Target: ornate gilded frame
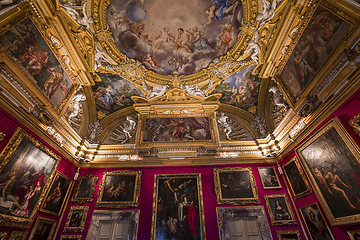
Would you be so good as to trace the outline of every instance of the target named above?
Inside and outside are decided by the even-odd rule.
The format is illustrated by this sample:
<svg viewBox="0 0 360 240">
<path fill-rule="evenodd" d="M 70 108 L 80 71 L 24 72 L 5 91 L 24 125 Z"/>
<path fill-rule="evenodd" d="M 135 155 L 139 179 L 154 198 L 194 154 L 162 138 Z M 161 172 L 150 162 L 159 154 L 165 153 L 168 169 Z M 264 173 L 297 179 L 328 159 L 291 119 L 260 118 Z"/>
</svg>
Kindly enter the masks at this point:
<svg viewBox="0 0 360 240">
<path fill-rule="evenodd" d="M 2 132 L 0 132 L 0 143 L 3 141 L 6 136 L 6 134 Z"/>
<path fill-rule="evenodd" d="M 281 189 L 282 187 L 274 166 L 269 166 L 271 167 L 257 167 L 258 171 L 261 181 L 263 188 L 264 189 Z M 263 177 L 261 173 L 261 169 L 273 169 L 273 171 L 277 180 L 277 181 L 279 185 L 279 186 L 270 187 L 266 187 L 264 181 Z"/>
<path fill-rule="evenodd" d="M 105 171 L 103 174 L 103 177 L 99 188 L 97 200 L 96 207 L 115 208 L 137 207 L 138 205 L 138 199 L 140 194 L 141 182 L 141 178 L 142 172 L 140 171 L 130 171 L 124 170 L 126 171 L 117 171 L 109 172 Z M 102 201 L 102 200 L 104 193 L 106 181 L 107 176 L 131 176 L 131 175 L 135 176 L 134 189 L 133 197 L 133 201 Z"/>
<path fill-rule="evenodd" d="M 71 206 L 67 219 L 66 224 L 65 222 L 64 232 L 83 232 L 87 216 L 89 210 L 89 206 Z M 80 223 L 80 226 L 76 227 L 71 227 L 70 224 L 73 211 L 77 211 L 75 210 L 82 210 L 83 212 Z"/>
<path fill-rule="evenodd" d="M 282 235 L 287 235 L 289 234 L 296 235 L 298 240 L 302 239 L 300 238 L 300 234 L 298 230 L 279 230 L 277 231 L 276 232 L 276 233 L 278 240 L 284 240 Z"/>
<path fill-rule="evenodd" d="M 206 113 L 197 113 L 199 114 L 191 113 L 185 115 L 183 114 L 141 114 L 139 119 L 139 127 L 136 144 L 138 148 L 150 148 L 158 146 L 160 143 L 162 147 L 166 148 L 175 147 L 179 147 L 179 143 L 183 147 L 202 147 L 200 146 L 214 147 L 219 145 L 218 136 L 218 132 L 214 130 L 216 130 L 216 126 L 214 113 Z M 185 118 L 189 118 L 192 117 L 203 117 L 208 118 L 209 122 L 210 131 L 211 139 L 209 140 L 186 140 L 180 141 L 182 140 L 168 141 L 143 141 L 144 137 L 146 120 L 155 118 L 159 119 L 164 118 L 179 118 L 177 119 Z"/>
<path fill-rule="evenodd" d="M 38 217 L 36 220 L 36 221 L 30 234 L 28 239 L 30 240 L 34 239 L 34 236 L 36 232 L 38 226 L 41 222 L 49 224 L 53 225 L 52 226 L 47 240 L 53 239 L 52 238 L 52 236 L 54 232 L 57 221 L 55 220 L 45 218 L 41 217 Z"/>
<path fill-rule="evenodd" d="M 19 236 L 21 239 L 21 240 L 25 240 L 26 236 L 27 236 L 28 232 L 18 231 L 13 231 L 9 237 L 8 240 L 18 240 Z"/>
<path fill-rule="evenodd" d="M 350 230 L 352 231 L 347 231 L 347 233 L 349 236 L 351 240 L 358 240 L 354 238 L 356 237 L 354 236 L 355 234 L 360 235 L 360 230 Z"/>
<path fill-rule="evenodd" d="M 269 215 L 271 220 L 272 225 L 292 225 L 296 224 L 296 221 L 292 210 L 289 202 L 287 198 L 286 194 L 276 194 L 272 195 L 265 195 L 264 198 L 266 202 L 266 206 L 268 210 Z M 271 198 L 283 198 L 285 202 L 291 219 L 287 220 L 276 220 L 274 216 L 274 215 L 270 201 Z"/>
<path fill-rule="evenodd" d="M 0 220 L 0 225 L 17 228 L 28 228 L 30 227 L 35 216 L 40 207 L 45 196 L 56 173 L 56 169 L 58 166 L 61 158 L 55 153 L 35 138 L 30 135 L 20 128 L 17 128 L 15 132 L 1 153 L 0 158 L 2 161 L 0 164 L 0 172 L 8 163 L 11 157 L 19 146 L 23 139 L 27 141 L 36 147 L 55 160 L 55 163 L 44 185 L 38 200 L 31 214 L 28 219 L 19 217 L 2 214 L 0 214 L 1 222 Z"/>
<path fill-rule="evenodd" d="M 355 133 L 360 136 L 360 112 L 359 114 L 354 117 L 354 118 L 349 121 L 350 126 L 353 128 Z"/>
<path fill-rule="evenodd" d="M 201 178 L 201 174 L 199 173 L 190 173 L 186 174 L 167 174 L 155 175 L 154 186 L 153 202 L 152 223 L 150 240 L 155 240 L 156 238 L 156 231 L 158 207 L 158 203 L 159 197 L 158 198 L 159 190 L 159 180 L 174 179 L 174 180 L 178 179 L 191 178 L 196 179 L 197 192 L 198 202 L 199 205 L 198 208 L 200 224 L 201 239 L 206 240 L 205 224 L 204 215 L 203 198 Z"/>
<path fill-rule="evenodd" d="M 294 195 L 296 199 L 298 199 L 313 193 L 312 189 L 300 164 L 295 155 L 290 161 L 283 166 L 284 172 L 287 179 L 291 188 L 292 192 Z M 284 169 L 288 166 L 294 162 L 299 173 L 307 189 L 306 190 L 295 195 L 295 193 L 286 170 Z"/>
<path fill-rule="evenodd" d="M 82 239 L 82 235 L 61 235 L 60 238 L 60 240 L 65 240 L 69 239 L 80 240 Z"/>
<path fill-rule="evenodd" d="M 254 177 L 252 171 L 250 167 L 246 168 L 235 167 L 233 168 L 224 168 L 220 169 L 216 168 L 213 169 L 214 174 L 214 178 L 215 190 L 217 197 L 217 203 L 220 204 L 241 205 L 255 204 L 259 204 L 260 200 L 258 196 L 258 191 Z M 235 173 L 244 173 L 242 172 L 247 172 L 248 174 L 250 185 L 251 190 L 253 197 L 243 198 L 224 198 L 223 195 L 221 188 L 221 181 L 222 183 L 220 176 L 221 173 L 230 173 L 228 174 Z"/>
<path fill-rule="evenodd" d="M 8 232 L 0 232 L 0 240 L 5 240 L 8 234 Z"/>
<path fill-rule="evenodd" d="M 328 217 L 330 224 L 335 226 L 358 223 L 360 220 L 360 214 L 355 214 L 349 215 L 342 217 L 334 217 L 330 207 L 327 202 L 323 194 L 312 173 L 311 169 L 308 165 L 307 161 L 302 154 L 302 151 L 313 144 L 317 140 L 327 133 L 333 130 L 338 134 L 340 138 L 336 140 L 338 140 L 343 142 L 346 147 L 345 151 L 355 159 L 358 160 L 353 164 L 360 164 L 360 149 L 348 133 L 338 118 L 334 118 L 327 123 L 309 138 L 301 145 L 295 150 L 301 161 L 314 188 L 315 192 L 318 197 L 327 217 Z M 333 161 L 339 161 L 335 156 Z M 337 210 L 340 205 L 336 205 Z M 335 139 L 331 139 L 329 140 L 334 141 Z M 349 156 L 344 159 L 347 159 L 351 156 Z"/>
<path fill-rule="evenodd" d="M 74 192 L 74 194 L 72 198 L 72 202 L 76 202 L 80 204 L 82 204 L 86 202 L 92 202 L 94 198 L 94 196 L 99 178 L 98 176 L 94 176 L 91 174 L 89 174 L 85 176 L 80 176 Z M 90 193 L 88 198 L 77 197 L 78 194 L 80 190 L 81 184 L 84 179 L 92 179 L 94 180 L 92 185 L 91 188 Z"/>
</svg>

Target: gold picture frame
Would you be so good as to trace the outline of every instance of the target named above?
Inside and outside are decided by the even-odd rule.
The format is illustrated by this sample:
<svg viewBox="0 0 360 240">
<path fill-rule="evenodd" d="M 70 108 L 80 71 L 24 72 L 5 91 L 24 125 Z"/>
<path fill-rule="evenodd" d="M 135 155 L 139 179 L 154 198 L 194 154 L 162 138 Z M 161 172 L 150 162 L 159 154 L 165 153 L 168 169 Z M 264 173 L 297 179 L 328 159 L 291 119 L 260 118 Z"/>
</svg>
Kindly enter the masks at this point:
<svg viewBox="0 0 360 240">
<path fill-rule="evenodd" d="M 8 234 L 8 232 L 0 232 L 0 240 L 5 240 Z"/>
<path fill-rule="evenodd" d="M 349 121 L 350 126 L 353 128 L 355 133 L 360 136 L 360 112 L 359 114 L 354 117 L 354 118 Z"/>
<path fill-rule="evenodd" d="M 294 239 L 293 237 L 297 236 L 297 240 L 301 240 L 299 231 L 297 230 L 278 230 L 277 232 L 276 230 L 277 239 L 280 240 L 290 239 Z M 284 238 L 284 234 L 285 236 L 287 238 Z M 289 236 L 290 235 L 292 236 Z"/>
<path fill-rule="evenodd" d="M 3 141 L 6 136 L 6 134 L 2 132 L 0 132 L 0 143 Z"/>
<path fill-rule="evenodd" d="M 347 233 L 349 236 L 351 240 L 359 240 L 360 238 L 360 230 L 350 230 L 352 231 L 347 231 Z"/>
<path fill-rule="evenodd" d="M 57 221 L 55 220 L 45 218 L 41 217 L 37 217 L 36 221 L 30 234 L 28 240 L 32 240 L 32 239 L 36 240 L 40 231 L 41 237 L 43 234 L 47 234 L 48 235 L 47 240 L 49 240 L 51 239 L 54 232 Z M 50 229 L 48 229 L 49 227 L 50 225 Z M 45 228 L 45 232 L 44 230 Z"/>
<path fill-rule="evenodd" d="M 60 157 L 42 143 L 20 128 L 17 128 L 15 132 L 1 153 L 0 156 L 1 161 L 0 166 L 0 176 L 5 175 L 1 173 L 3 172 L 7 173 L 12 171 L 15 180 L 18 175 L 28 175 L 33 185 L 29 186 L 29 191 L 17 200 L 19 206 L 19 203 L 25 200 L 25 195 L 29 199 L 37 195 L 38 199 L 35 203 L 28 202 L 28 209 L 23 209 L 18 211 L 15 209 L 14 214 L 2 212 L 0 216 L 2 218 L 1 225 L 16 228 L 29 228 L 31 225 L 36 213 L 39 209 L 44 198 L 56 173 L 56 169 L 60 161 Z M 36 156 L 38 160 L 35 167 L 33 157 Z M 12 188 L 16 192 L 17 183 Z M 8 203 L 15 204 L 13 201 L 7 201 Z M 8 176 L 10 183 L 12 177 Z M 19 215 L 15 215 L 16 210 Z M 34 168 L 35 172 L 30 169 Z M 36 183 L 36 187 L 32 186 Z M 23 168 L 22 166 L 27 166 Z"/>
<path fill-rule="evenodd" d="M 69 214 L 64 228 L 64 232 L 83 232 L 87 216 L 89 210 L 89 206 L 71 206 Z"/>
<path fill-rule="evenodd" d="M 300 159 L 305 169 L 328 219 L 331 225 L 335 226 L 352 224 L 360 222 L 360 210 L 351 207 L 354 203 L 357 207 L 357 199 L 355 196 L 359 191 L 357 179 L 360 174 L 360 149 L 348 133 L 338 118 L 334 118 L 327 123 L 295 150 Z M 345 184 L 341 186 L 336 182 L 332 181 L 334 178 L 339 179 Z M 329 184 L 330 180 L 335 183 Z M 351 192 L 347 190 L 351 188 Z"/>
<path fill-rule="evenodd" d="M 265 189 L 281 189 L 282 187 L 277 174 L 274 166 L 270 166 L 270 167 L 257 167 L 261 181 L 264 190 Z"/>
<path fill-rule="evenodd" d="M 290 161 L 283 166 L 284 172 L 286 177 L 288 181 L 293 194 L 294 194 L 295 198 L 298 199 L 313 193 L 312 189 L 299 162 L 296 157 L 293 157 Z"/>
<path fill-rule="evenodd" d="M 80 204 L 82 204 L 86 202 L 92 202 L 94 198 L 94 196 L 99 178 L 98 176 L 94 176 L 91 174 L 89 174 L 85 176 L 80 176 L 74 192 L 74 194 L 72 198 L 72 202 L 76 202 Z"/>
<path fill-rule="evenodd" d="M 254 204 L 259 204 L 260 200 L 258 196 L 258 191 L 255 180 L 250 167 L 246 168 L 235 167 L 231 168 L 224 168 L 220 169 L 216 168 L 213 169 L 214 174 L 214 178 L 215 190 L 217 197 L 217 204 L 243 205 Z"/>
<path fill-rule="evenodd" d="M 103 174 L 102 182 L 101 180 L 96 206 L 96 207 L 115 208 L 138 207 L 138 200 L 140 193 L 141 183 L 141 179 L 142 171 L 133 172 L 135 171 L 117 171 L 109 172 L 105 171 Z M 126 190 L 126 195 L 121 194 Z"/>
<path fill-rule="evenodd" d="M 152 222 L 151 235 L 150 240 L 156 240 L 156 233 L 163 223 L 173 219 L 178 219 L 180 224 L 190 224 L 188 215 L 190 211 L 194 217 L 191 228 L 192 230 L 187 234 L 199 237 L 203 240 L 206 240 L 205 224 L 204 217 L 203 199 L 201 179 L 201 173 L 190 173 L 188 174 L 169 174 L 155 175 L 154 187 L 153 204 Z M 161 209 L 174 209 L 167 216 L 168 219 L 158 219 L 158 213 Z M 174 224 L 175 231 L 183 231 L 176 223 L 176 227 Z M 187 206 L 188 211 L 184 212 L 184 206 Z"/>
<path fill-rule="evenodd" d="M 80 240 L 82 239 L 82 235 L 61 235 L 60 238 L 60 240 Z"/>
<path fill-rule="evenodd" d="M 265 195 L 264 197 L 272 225 L 292 225 L 296 224 L 296 221 L 292 210 L 289 202 L 287 198 L 286 194 L 275 194 L 273 195 Z"/>
<path fill-rule="evenodd" d="M 8 239 L 9 240 L 25 240 L 26 236 L 27 236 L 28 232 L 20 231 L 15 231 L 11 232 L 11 233 Z"/>
</svg>

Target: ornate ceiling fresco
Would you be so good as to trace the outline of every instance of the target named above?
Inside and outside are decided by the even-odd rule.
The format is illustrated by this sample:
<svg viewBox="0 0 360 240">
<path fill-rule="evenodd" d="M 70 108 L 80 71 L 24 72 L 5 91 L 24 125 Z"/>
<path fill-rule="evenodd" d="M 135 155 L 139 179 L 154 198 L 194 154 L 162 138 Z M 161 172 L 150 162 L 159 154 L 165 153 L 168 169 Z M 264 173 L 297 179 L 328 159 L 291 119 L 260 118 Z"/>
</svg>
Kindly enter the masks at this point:
<svg viewBox="0 0 360 240">
<path fill-rule="evenodd" d="M 158 0 L 30 0 L 1 3 L 0 22 L 1 64 L 0 96 L 7 109 L 13 111 L 13 104 L 23 107 L 15 112 L 43 130 L 74 159 L 85 159 L 89 162 L 100 163 L 119 159 L 132 160 L 188 158 L 200 158 L 204 156 L 225 157 L 263 158 L 276 156 L 286 149 L 316 116 L 318 112 L 330 109 L 339 92 L 353 91 L 348 87 L 358 82 L 360 22 L 359 4 L 350 0 L 341 1 L 285 0 L 186 0 L 180 1 Z"/>
</svg>

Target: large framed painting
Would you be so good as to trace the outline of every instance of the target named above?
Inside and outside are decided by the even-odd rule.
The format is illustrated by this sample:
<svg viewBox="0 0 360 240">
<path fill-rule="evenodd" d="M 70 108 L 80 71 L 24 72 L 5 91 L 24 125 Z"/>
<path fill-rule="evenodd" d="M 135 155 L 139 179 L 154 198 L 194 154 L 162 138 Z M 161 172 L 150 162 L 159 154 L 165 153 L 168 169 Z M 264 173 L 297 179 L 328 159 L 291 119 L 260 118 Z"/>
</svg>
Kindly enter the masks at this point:
<svg viewBox="0 0 360 240">
<path fill-rule="evenodd" d="M 72 198 L 72 202 L 76 202 L 80 204 L 82 204 L 86 202 L 92 202 L 93 200 L 97 184 L 99 177 L 97 176 L 92 176 L 92 174 L 87 174 L 89 175 L 79 177 L 78 183 L 76 186 L 74 194 Z"/>
<path fill-rule="evenodd" d="M 163 175 L 155 175 L 155 183 L 153 201 L 153 212 L 152 219 L 151 240 L 171 239 L 198 240 L 206 240 L 205 230 L 201 178 L 201 174 L 165 174 Z"/>
<path fill-rule="evenodd" d="M 217 204 L 243 205 L 247 205 L 253 203 L 257 204 L 261 202 L 260 201 L 258 196 L 258 192 L 254 176 L 253 176 L 251 168 L 242 168 L 237 167 L 233 168 L 224 168 L 220 169 L 214 168 L 214 178 L 215 190 L 217 197 Z"/>
<path fill-rule="evenodd" d="M 293 157 L 290 161 L 283 166 L 286 177 L 290 185 L 292 191 L 296 199 L 298 199 L 305 196 L 310 194 L 313 193 L 312 189 L 296 157 Z"/>
<path fill-rule="evenodd" d="M 290 45 L 285 58 L 286 60 L 281 63 L 278 70 L 280 75 L 275 76 L 280 78 L 281 86 L 285 89 L 286 94 L 291 101 L 290 102 L 294 103 L 299 99 L 305 88 L 314 89 L 317 83 L 314 80 L 318 74 L 330 59 L 334 59 L 334 55 L 342 53 L 346 48 L 341 43 L 353 32 L 355 21 L 343 12 L 337 9 L 324 1 L 319 1 L 309 7 L 303 22 L 299 29 L 295 39 Z"/>
<path fill-rule="evenodd" d="M 273 195 L 265 195 L 264 198 L 266 202 L 266 204 L 270 217 L 273 226 L 274 225 L 287 225 L 296 224 L 296 221 L 289 202 L 286 196 L 286 194 L 277 194 Z"/>
<path fill-rule="evenodd" d="M 44 200 L 41 209 L 41 211 L 48 213 L 53 215 L 60 216 L 60 215 L 62 211 L 71 187 L 72 182 L 69 178 L 62 174 L 58 172 L 57 172 L 52 183 L 51 187 L 48 192 L 45 199 Z"/>
<path fill-rule="evenodd" d="M 281 184 L 279 180 L 278 176 L 276 173 L 275 167 L 271 166 L 272 167 L 258 167 L 258 171 L 260 176 L 263 188 L 264 189 L 279 189 L 281 188 Z"/>
<path fill-rule="evenodd" d="M 171 147 L 182 145 L 183 146 L 215 146 L 218 144 L 217 131 L 215 131 L 215 119 L 213 113 L 205 113 L 203 114 L 187 114 L 186 116 L 182 115 L 155 114 L 140 116 L 140 130 L 138 135 L 137 144 L 140 147 L 145 147 L 147 148 L 155 145 L 159 145 Z"/>
<path fill-rule="evenodd" d="M 83 232 L 87 215 L 88 214 L 89 208 L 88 206 L 71 206 L 69 214 L 65 225 L 64 232 Z"/>
<path fill-rule="evenodd" d="M 96 207 L 117 208 L 125 208 L 130 206 L 134 207 L 138 207 L 138 199 L 140 194 L 141 182 L 141 178 L 142 172 L 140 171 L 135 172 L 131 171 L 117 171 L 109 172 L 105 171 L 103 174 L 102 182 L 101 180 L 96 206 Z"/>
<path fill-rule="evenodd" d="M 55 174 L 55 170 L 59 163 L 60 157 L 40 142 L 18 127 L 7 145 L 1 153 L 0 157 L 1 161 L 0 166 L 0 186 L 1 191 L 0 200 L 0 217 L 2 218 L 1 225 L 17 228 L 29 228 L 37 212 Z"/>
<path fill-rule="evenodd" d="M 301 208 L 300 211 L 304 219 L 305 223 L 305 224 L 310 235 L 312 240 L 322 239 L 325 240 L 334 240 L 334 238 L 331 232 L 318 204 L 316 203 L 312 203 L 314 204 L 311 204 Z"/>
<path fill-rule="evenodd" d="M 300 240 L 301 238 L 300 239 L 300 234 L 298 230 L 278 230 L 277 232 L 276 230 L 277 238 L 279 240 Z"/>
<path fill-rule="evenodd" d="M 82 239 L 82 235 L 61 235 L 60 238 L 60 240 L 80 240 Z"/>
<path fill-rule="evenodd" d="M 323 208 L 331 224 L 334 226 L 360 222 L 360 203 L 357 198 L 360 194 L 360 151 L 357 145 L 348 134 L 338 118 L 331 120 L 324 126 L 315 133 L 306 141 L 296 149 L 296 151 L 306 171 Z"/>
<path fill-rule="evenodd" d="M 4 47 L 6 54 L 20 71 L 25 74 L 34 87 L 38 89 L 58 111 L 58 113 L 65 107 L 65 103 L 70 100 L 71 95 L 75 88 L 75 86 L 70 78 L 67 74 L 54 53 L 51 49 L 49 43 L 46 38 L 43 37 L 36 25 L 35 19 L 31 18 L 25 18 L 0 36 L 0 44 Z"/>
<path fill-rule="evenodd" d="M 35 223 L 28 239 L 31 240 L 50 240 L 53 234 L 57 221 L 55 220 L 44 218 L 42 217 L 38 217 Z"/>
</svg>

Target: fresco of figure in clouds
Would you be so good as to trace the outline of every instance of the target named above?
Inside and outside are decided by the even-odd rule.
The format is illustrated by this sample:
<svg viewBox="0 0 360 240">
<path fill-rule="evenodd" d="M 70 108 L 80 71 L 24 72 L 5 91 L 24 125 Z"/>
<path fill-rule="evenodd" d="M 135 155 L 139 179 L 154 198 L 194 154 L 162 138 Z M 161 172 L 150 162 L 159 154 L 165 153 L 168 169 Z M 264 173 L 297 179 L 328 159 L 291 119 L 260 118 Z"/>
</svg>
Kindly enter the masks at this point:
<svg viewBox="0 0 360 240">
<path fill-rule="evenodd" d="M 215 0 L 211 1 L 205 0 L 199 0 L 195 3 L 191 0 L 185 0 L 185 2 L 160 0 L 128 1 L 130 0 L 111 0 L 107 10 L 107 20 L 115 39 L 115 43 L 122 52 L 130 58 L 136 59 L 140 61 L 149 69 L 161 74 L 191 74 L 206 68 L 211 60 L 226 53 L 235 43 L 241 22 L 242 18 L 242 6 L 240 0 Z M 177 64 L 175 60 L 180 60 Z"/>
</svg>

